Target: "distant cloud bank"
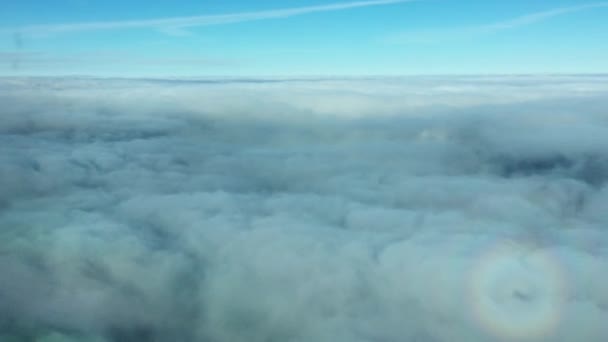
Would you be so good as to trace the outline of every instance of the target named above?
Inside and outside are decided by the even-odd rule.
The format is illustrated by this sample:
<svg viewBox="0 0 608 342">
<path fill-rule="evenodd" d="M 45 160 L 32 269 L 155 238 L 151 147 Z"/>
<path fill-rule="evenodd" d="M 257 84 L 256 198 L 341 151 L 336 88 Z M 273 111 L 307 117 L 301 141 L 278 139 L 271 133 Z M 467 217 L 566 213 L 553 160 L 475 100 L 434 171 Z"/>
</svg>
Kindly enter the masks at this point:
<svg viewBox="0 0 608 342">
<path fill-rule="evenodd" d="M 599 342 L 608 340 L 608 233 L 608 76 L 437 77 L 348 79 L 302 79 L 102 80 L 87 78 L 0 78 L 0 341 L 67 342 L 203 341 L 452 342 L 510 341 Z"/>
</svg>

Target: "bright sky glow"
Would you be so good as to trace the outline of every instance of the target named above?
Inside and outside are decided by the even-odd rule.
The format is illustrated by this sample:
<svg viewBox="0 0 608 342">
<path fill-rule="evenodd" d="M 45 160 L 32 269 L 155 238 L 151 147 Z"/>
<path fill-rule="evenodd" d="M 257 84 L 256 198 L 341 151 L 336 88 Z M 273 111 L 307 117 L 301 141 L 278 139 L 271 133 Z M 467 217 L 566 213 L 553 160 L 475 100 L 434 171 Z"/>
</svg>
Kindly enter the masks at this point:
<svg viewBox="0 0 608 342">
<path fill-rule="evenodd" d="M 339 75 L 482 74 L 545 73 L 608 73 L 608 46 L 604 43 L 608 29 L 608 2 L 564 0 L 511 1 L 395 0 L 312 0 L 290 1 L 267 0 L 257 1 L 186 0 L 180 1 L 57 0 L 49 1 L 27 0 L 7 0 L 0 14 L 0 75 L 182 76 Z"/>
</svg>

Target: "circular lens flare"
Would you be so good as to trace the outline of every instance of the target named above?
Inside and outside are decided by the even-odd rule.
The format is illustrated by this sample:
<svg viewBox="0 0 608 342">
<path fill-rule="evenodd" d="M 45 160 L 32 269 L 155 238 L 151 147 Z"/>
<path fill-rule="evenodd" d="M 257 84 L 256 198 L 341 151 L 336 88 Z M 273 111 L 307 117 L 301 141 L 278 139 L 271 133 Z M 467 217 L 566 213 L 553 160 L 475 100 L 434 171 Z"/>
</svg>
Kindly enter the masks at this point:
<svg viewBox="0 0 608 342">
<path fill-rule="evenodd" d="M 555 332 L 560 319 L 564 300 L 565 280 L 560 267 L 555 257 L 550 254 L 519 245 L 509 244 L 499 244 L 481 256 L 473 268 L 469 287 L 474 318 L 484 330 L 497 338 L 518 340 L 523 339 L 538 338 L 548 336 Z"/>
</svg>

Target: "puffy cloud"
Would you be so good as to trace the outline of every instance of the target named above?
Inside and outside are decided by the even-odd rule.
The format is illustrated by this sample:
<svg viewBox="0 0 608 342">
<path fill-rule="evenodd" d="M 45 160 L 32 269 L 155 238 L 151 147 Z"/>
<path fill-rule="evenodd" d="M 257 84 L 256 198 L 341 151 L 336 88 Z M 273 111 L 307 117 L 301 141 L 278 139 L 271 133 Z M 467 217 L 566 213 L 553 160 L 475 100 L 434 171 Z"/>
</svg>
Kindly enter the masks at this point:
<svg viewBox="0 0 608 342">
<path fill-rule="evenodd" d="M 0 339 L 8 341 L 421 341 L 605 341 L 608 336 L 608 291 L 604 285 L 608 259 L 608 184 L 608 87 L 604 76 L 504 77 L 429 77 L 396 79 L 124 80 L 15 78 L 1 80 L 0 170 Z"/>
</svg>

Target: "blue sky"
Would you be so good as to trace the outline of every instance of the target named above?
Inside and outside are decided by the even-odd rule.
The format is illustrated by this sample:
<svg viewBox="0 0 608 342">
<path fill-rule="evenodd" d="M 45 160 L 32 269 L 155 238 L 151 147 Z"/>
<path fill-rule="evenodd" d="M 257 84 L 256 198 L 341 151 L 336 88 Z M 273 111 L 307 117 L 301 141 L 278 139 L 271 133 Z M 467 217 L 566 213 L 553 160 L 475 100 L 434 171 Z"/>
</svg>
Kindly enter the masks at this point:
<svg viewBox="0 0 608 342">
<path fill-rule="evenodd" d="M 608 73 L 608 2 L 560 0 L 461 1 L 453 0 L 423 0 L 415 1 L 381 0 L 358 1 L 340 0 L 327 1 L 317 0 L 286 1 L 270 0 L 251 1 L 201 0 L 174 1 L 64 0 L 5 0 L 0 13 L 0 75 L 178 76 L 383 75 L 440 74 L 583 73 Z"/>
</svg>

